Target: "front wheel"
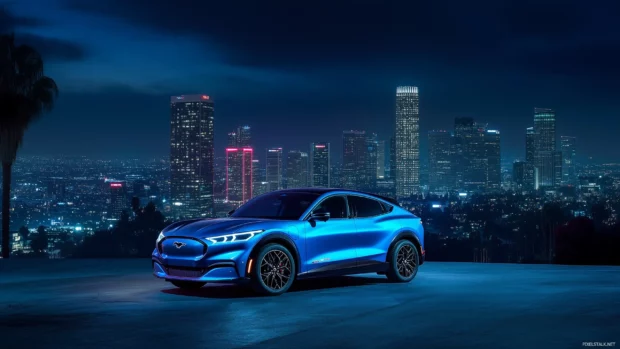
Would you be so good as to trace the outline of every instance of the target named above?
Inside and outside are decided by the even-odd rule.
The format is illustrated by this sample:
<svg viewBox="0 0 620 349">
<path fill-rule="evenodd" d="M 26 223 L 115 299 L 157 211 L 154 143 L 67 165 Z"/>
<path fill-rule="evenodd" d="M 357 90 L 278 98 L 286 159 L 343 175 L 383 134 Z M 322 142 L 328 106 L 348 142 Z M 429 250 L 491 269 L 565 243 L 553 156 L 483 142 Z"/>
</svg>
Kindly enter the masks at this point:
<svg viewBox="0 0 620 349">
<path fill-rule="evenodd" d="M 296 268 L 294 258 L 287 248 L 279 244 L 273 243 L 262 247 L 255 259 L 256 261 L 251 271 L 251 285 L 255 292 L 260 294 L 273 296 L 285 293 L 290 287 L 294 281 Z"/>
<path fill-rule="evenodd" d="M 204 286 L 206 282 L 184 281 L 176 280 L 170 280 L 171 283 L 175 286 L 182 289 L 187 290 L 194 290 L 199 289 Z"/>
<path fill-rule="evenodd" d="M 419 255 L 416 247 L 410 240 L 400 240 L 393 246 L 388 255 L 388 260 L 389 268 L 386 274 L 389 281 L 402 283 L 409 282 L 416 276 L 418 270 L 419 260 Z"/>
</svg>

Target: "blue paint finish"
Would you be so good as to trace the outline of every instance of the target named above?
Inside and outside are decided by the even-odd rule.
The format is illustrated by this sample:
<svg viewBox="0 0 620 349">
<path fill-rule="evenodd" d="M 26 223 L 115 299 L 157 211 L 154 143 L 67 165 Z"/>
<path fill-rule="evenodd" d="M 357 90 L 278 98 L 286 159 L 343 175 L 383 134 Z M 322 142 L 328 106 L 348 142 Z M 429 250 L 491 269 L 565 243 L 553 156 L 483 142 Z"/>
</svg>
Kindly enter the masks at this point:
<svg viewBox="0 0 620 349">
<path fill-rule="evenodd" d="M 210 282 L 246 281 L 248 264 L 252 251 L 257 250 L 266 242 L 285 241 L 294 250 L 290 252 L 297 259 L 298 273 L 310 274 L 314 271 L 347 269 L 344 273 L 359 265 L 368 266 L 368 262 L 385 262 L 389 248 L 399 236 L 413 236 L 423 245 L 423 229 L 419 218 L 398 206 L 371 195 L 343 190 L 325 189 L 295 189 L 269 193 L 251 200 L 240 208 L 238 212 L 248 205 L 254 205 L 267 195 L 280 195 L 289 199 L 296 193 L 312 193 L 311 200 L 301 205 L 296 217 L 233 217 L 214 219 L 197 219 L 175 223 L 163 230 L 153 252 L 152 259 L 154 263 L 153 273 L 157 278 Z M 330 196 L 359 195 L 380 202 L 392 209 L 374 217 L 353 218 L 348 205 L 345 218 L 332 218 L 325 221 L 312 220 L 310 216 L 314 209 Z M 176 267 L 194 273 L 190 276 L 169 275 L 166 270 Z"/>
<path fill-rule="evenodd" d="M 331 219 L 325 222 L 317 221 L 313 228 L 309 222 L 306 228 L 305 241 L 306 249 L 305 260 L 302 264 L 301 272 L 306 272 L 314 269 L 348 261 L 354 261 L 357 256 L 356 250 L 358 245 L 358 236 L 353 219 Z"/>
</svg>

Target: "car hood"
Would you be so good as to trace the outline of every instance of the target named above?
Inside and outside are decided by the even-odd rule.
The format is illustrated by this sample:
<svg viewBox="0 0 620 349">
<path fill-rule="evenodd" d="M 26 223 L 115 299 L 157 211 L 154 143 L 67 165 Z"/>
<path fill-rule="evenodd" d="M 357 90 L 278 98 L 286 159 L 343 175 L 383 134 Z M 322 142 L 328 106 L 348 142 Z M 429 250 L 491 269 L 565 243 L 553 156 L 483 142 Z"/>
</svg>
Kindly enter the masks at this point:
<svg viewBox="0 0 620 349">
<path fill-rule="evenodd" d="M 279 222 L 273 220 L 250 218 L 220 218 L 216 219 L 202 219 L 183 221 L 175 223 L 167 227 L 163 232 L 165 236 L 177 236 L 198 237 L 202 238 L 206 237 L 230 234 L 244 231 L 271 228 L 269 222 Z"/>
</svg>

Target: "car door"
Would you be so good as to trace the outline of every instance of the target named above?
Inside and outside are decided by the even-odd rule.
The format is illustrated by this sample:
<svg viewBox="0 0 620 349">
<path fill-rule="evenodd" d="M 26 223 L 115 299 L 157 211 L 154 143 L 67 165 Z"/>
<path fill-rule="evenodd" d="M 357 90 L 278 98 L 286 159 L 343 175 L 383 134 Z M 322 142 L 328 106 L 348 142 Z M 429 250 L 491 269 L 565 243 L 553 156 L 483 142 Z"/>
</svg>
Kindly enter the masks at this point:
<svg viewBox="0 0 620 349">
<path fill-rule="evenodd" d="M 330 218 L 325 221 L 315 220 L 309 220 L 306 229 L 306 238 L 305 242 L 306 246 L 306 257 L 302 272 L 310 272 L 327 271 L 354 266 L 356 257 L 356 227 L 354 221 L 350 217 L 346 196 L 342 195 L 333 195 L 323 199 L 315 205 L 311 212 L 325 211 L 330 213 Z"/>
<path fill-rule="evenodd" d="M 388 212 L 385 205 L 379 201 L 364 196 L 348 195 L 348 201 L 356 227 L 358 233 L 357 240 L 357 254 L 359 263 L 371 261 L 385 262 L 387 250 L 389 247 L 393 233 L 400 228 L 395 225 L 396 221 L 391 219 L 386 215 Z"/>
</svg>

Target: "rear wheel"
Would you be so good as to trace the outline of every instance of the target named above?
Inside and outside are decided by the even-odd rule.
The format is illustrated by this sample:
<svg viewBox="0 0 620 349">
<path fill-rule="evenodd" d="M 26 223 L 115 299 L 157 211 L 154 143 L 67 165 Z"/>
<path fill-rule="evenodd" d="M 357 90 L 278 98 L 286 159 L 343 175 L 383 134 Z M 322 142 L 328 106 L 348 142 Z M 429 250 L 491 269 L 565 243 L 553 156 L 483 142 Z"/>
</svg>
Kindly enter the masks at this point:
<svg viewBox="0 0 620 349">
<path fill-rule="evenodd" d="M 184 281 L 178 280 L 170 280 L 171 283 L 175 286 L 182 289 L 191 290 L 199 289 L 204 286 L 206 282 Z"/>
<path fill-rule="evenodd" d="M 386 274 L 388 279 L 393 282 L 410 282 L 417 274 L 419 262 L 419 255 L 416 247 L 410 240 L 400 240 L 393 246 L 388 255 L 388 261 L 389 267 Z"/>
<path fill-rule="evenodd" d="M 255 292 L 265 295 L 279 295 L 285 293 L 290 287 L 294 281 L 296 268 L 294 259 L 288 248 L 276 243 L 263 246 L 255 258 L 256 262 L 251 273 L 251 285 Z"/>
</svg>

